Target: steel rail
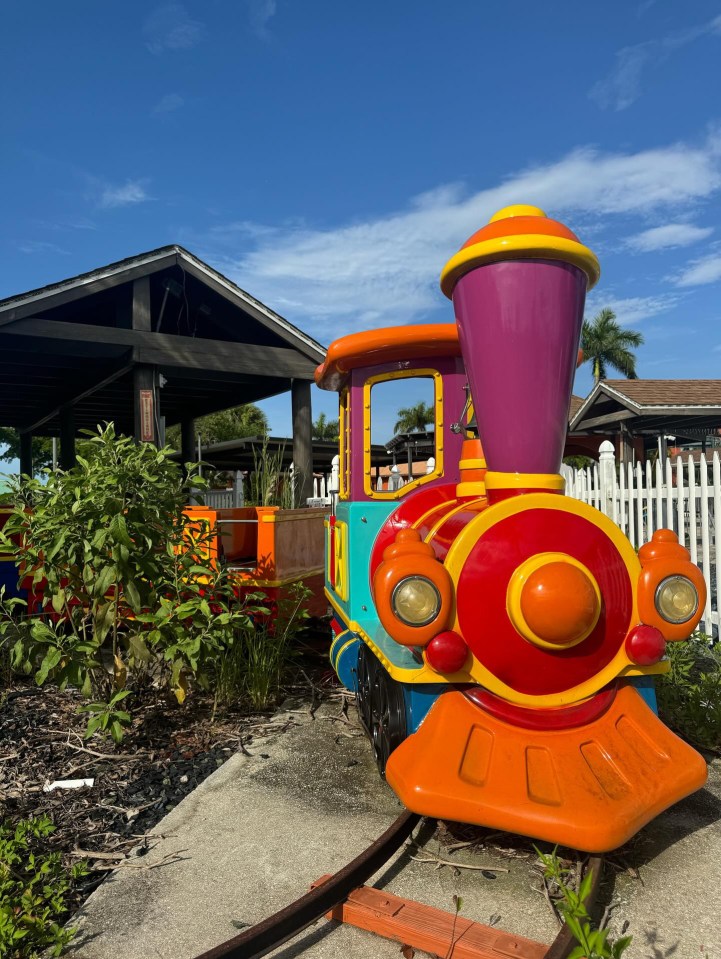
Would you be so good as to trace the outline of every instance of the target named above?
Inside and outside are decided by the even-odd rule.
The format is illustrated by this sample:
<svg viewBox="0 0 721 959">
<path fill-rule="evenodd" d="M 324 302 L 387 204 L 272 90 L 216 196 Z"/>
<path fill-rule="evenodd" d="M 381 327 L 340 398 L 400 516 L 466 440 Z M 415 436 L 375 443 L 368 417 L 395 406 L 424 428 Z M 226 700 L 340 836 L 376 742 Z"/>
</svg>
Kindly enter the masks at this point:
<svg viewBox="0 0 721 959">
<path fill-rule="evenodd" d="M 370 846 L 322 885 L 316 887 L 292 903 L 231 939 L 198 955 L 194 959 L 260 959 L 301 932 L 347 898 L 349 894 L 381 868 L 411 833 L 421 817 L 406 811 Z M 566 959 L 577 944 L 569 926 L 564 923 L 545 954 L 543 959 Z M 585 870 L 592 870 L 593 878 L 588 895 L 584 903 L 590 911 L 595 904 L 602 880 L 604 860 L 602 856 L 591 856 Z"/>
<path fill-rule="evenodd" d="M 198 955 L 195 959 L 258 959 L 289 940 L 319 919 L 334 906 L 345 900 L 354 889 L 361 885 L 383 866 L 391 856 L 404 842 L 421 818 L 416 814 L 406 811 L 370 846 L 322 885 L 316 887 L 288 906 L 222 944 Z"/>
</svg>

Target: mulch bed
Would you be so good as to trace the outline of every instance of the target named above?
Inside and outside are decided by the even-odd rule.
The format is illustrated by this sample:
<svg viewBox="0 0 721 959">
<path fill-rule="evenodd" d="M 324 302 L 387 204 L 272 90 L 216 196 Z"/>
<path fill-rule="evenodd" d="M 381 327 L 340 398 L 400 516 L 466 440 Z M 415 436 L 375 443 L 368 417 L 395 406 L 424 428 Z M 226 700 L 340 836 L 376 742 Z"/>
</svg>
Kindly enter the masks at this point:
<svg viewBox="0 0 721 959">
<path fill-rule="evenodd" d="M 201 782 L 237 752 L 252 751 L 254 738 L 266 732 L 272 714 L 246 714 L 231 710 L 213 712 L 212 697 L 195 694 L 182 708 L 159 692 L 150 693 L 133 710 L 134 722 L 117 748 L 110 739 L 82 739 L 87 717 L 77 710 L 85 702 L 76 691 L 16 685 L 0 693 L 0 818 L 12 822 L 32 816 L 48 815 L 57 828 L 48 841 L 48 849 L 60 851 L 68 864 L 85 858 L 91 871 L 74 892 L 73 912 L 134 847 L 152 845 L 155 825 Z M 331 681 L 325 670 L 304 671 L 304 683 L 288 691 L 314 709 Z M 54 781 L 93 778 L 93 787 L 43 789 Z M 283 726 L 275 722 L 272 729 L 283 731 Z"/>
</svg>

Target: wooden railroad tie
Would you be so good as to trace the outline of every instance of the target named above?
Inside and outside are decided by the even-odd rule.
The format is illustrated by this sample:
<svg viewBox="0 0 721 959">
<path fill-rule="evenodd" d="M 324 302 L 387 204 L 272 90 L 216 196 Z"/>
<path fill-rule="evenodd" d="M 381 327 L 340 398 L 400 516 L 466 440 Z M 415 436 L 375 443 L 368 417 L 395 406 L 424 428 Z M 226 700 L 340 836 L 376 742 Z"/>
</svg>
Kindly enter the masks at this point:
<svg viewBox="0 0 721 959">
<path fill-rule="evenodd" d="M 426 952 L 458 959 L 544 959 L 548 952 L 548 946 L 480 923 L 367 886 L 361 886 L 350 893 L 347 899 L 326 914 L 326 918 L 343 922 Z M 325 875 L 313 884 L 313 889 L 328 880 L 331 875 Z"/>
</svg>

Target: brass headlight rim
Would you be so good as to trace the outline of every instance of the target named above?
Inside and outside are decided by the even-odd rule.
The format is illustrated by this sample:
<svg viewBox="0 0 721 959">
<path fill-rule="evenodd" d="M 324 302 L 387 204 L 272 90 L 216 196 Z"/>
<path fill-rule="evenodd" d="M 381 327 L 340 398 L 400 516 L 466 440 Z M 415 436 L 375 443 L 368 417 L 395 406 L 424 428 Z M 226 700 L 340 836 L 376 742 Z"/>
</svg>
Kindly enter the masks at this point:
<svg viewBox="0 0 721 959">
<path fill-rule="evenodd" d="M 409 627 L 414 628 L 419 628 L 426 627 L 437 619 L 442 609 L 442 599 L 440 591 L 434 582 L 429 578 L 425 576 L 417 574 L 411 574 L 403 577 L 393 588 L 390 603 L 393 614 L 400 622 Z M 400 589 L 411 581 L 421 581 L 431 587 L 436 597 L 436 607 L 432 615 L 422 621 L 412 622 L 400 615 L 396 606 L 396 597 Z"/>
<path fill-rule="evenodd" d="M 698 590 L 696 586 L 690 578 L 679 573 L 675 573 L 665 576 L 658 584 L 654 593 L 654 606 L 658 614 L 664 622 L 674 625 L 682 625 L 690 621 L 695 616 L 698 611 L 700 603 L 700 599 Z M 690 614 L 681 618 L 670 618 L 666 616 L 662 610 L 659 602 L 659 598 L 662 591 L 672 580 L 682 580 L 691 587 L 695 596 L 695 604 Z"/>
</svg>

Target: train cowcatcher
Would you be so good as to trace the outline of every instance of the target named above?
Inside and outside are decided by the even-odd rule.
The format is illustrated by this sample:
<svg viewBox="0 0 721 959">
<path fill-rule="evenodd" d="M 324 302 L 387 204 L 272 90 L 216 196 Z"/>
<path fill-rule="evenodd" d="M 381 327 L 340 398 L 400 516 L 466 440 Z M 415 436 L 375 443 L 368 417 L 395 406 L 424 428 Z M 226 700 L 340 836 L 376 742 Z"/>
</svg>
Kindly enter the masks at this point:
<svg viewBox="0 0 721 959">
<path fill-rule="evenodd" d="M 564 496 L 561 466 L 586 293 L 600 278 L 598 259 L 571 230 L 531 205 L 500 209 L 447 263 L 441 274 L 441 290 L 453 303 L 456 322 L 399 327 L 352 334 L 333 342 L 315 377 L 319 387 L 340 392 L 340 488 L 337 502 L 326 524 L 326 595 L 333 609 L 332 663 L 342 682 L 356 692 L 360 717 L 371 739 L 379 768 L 401 801 L 415 813 L 515 832 L 592 852 L 615 849 L 667 807 L 704 785 L 705 760 L 667 728 L 656 714 L 652 677 L 666 671 L 665 644 L 686 640 L 698 624 L 706 601 L 703 577 L 671 530 L 659 530 L 637 553 L 617 526 L 594 507 Z M 374 484 L 370 462 L 372 394 L 383 383 L 421 376 L 433 390 L 435 456 L 427 472 L 395 490 Z"/>
</svg>

